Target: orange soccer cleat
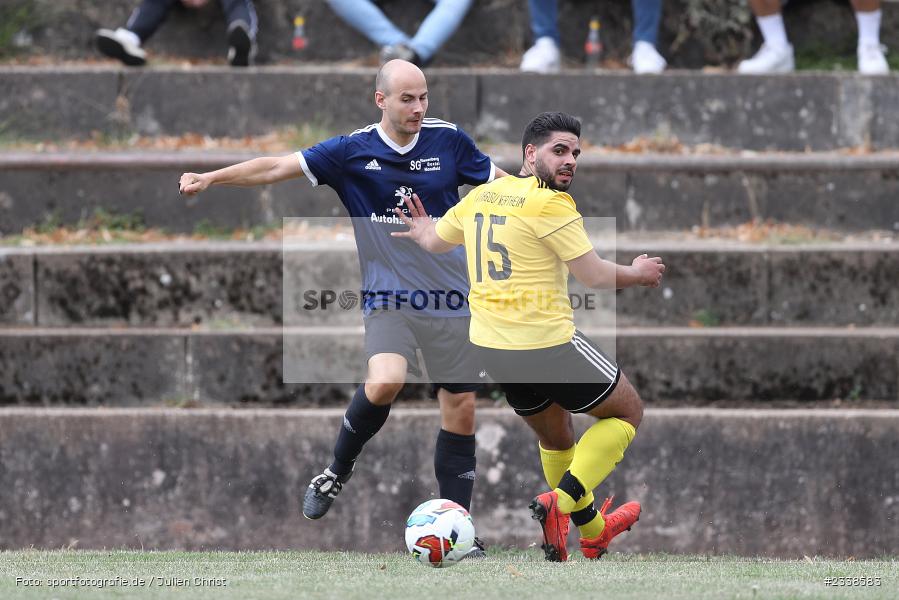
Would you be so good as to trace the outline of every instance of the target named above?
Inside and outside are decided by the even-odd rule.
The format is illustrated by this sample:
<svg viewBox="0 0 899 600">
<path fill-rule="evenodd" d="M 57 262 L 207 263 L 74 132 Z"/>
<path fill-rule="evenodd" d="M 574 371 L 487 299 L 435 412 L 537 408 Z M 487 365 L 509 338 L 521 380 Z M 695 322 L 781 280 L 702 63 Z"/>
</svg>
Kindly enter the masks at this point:
<svg viewBox="0 0 899 600">
<path fill-rule="evenodd" d="M 532 518 L 540 522 L 543 532 L 544 542 L 542 546 L 547 561 L 562 562 L 567 561 L 568 555 L 566 545 L 566 539 L 569 531 L 570 521 L 570 515 L 559 512 L 558 505 L 558 497 L 556 491 L 550 491 L 537 496 L 529 505 L 532 512 Z"/>
<path fill-rule="evenodd" d="M 606 511 L 610 508 L 614 496 L 605 500 L 599 512 L 605 519 L 605 528 L 601 534 L 593 538 L 580 538 L 581 551 L 587 559 L 600 559 L 608 550 L 608 546 L 615 537 L 622 533 L 631 529 L 632 525 L 638 521 L 641 511 L 641 505 L 634 501 L 625 503 L 610 514 L 606 515 Z"/>
</svg>

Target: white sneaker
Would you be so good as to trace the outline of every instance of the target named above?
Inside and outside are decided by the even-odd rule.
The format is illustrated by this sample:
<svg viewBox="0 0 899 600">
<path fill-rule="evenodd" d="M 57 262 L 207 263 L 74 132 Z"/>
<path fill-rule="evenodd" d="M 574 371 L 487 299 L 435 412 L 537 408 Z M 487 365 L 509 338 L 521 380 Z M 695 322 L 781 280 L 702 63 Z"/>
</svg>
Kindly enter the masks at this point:
<svg viewBox="0 0 899 600">
<path fill-rule="evenodd" d="M 661 56 L 653 45 L 645 41 L 638 41 L 634 46 L 633 52 L 629 61 L 635 73 L 640 74 L 657 74 L 663 72 L 667 64 L 666 60 Z"/>
<path fill-rule="evenodd" d="M 537 39 L 534 45 L 526 51 L 522 58 L 520 66 L 521 71 L 541 73 L 557 73 L 560 69 L 560 52 L 558 47 L 553 39 L 549 37 L 542 37 Z"/>
<path fill-rule="evenodd" d="M 783 47 L 774 47 L 767 44 L 763 44 L 757 53 L 751 58 L 740 62 L 737 68 L 737 73 L 746 74 L 788 73 L 795 71 L 794 54 L 792 45 L 788 44 Z"/>
<path fill-rule="evenodd" d="M 859 73 L 869 75 L 879 75 L 888 74 L 890 69 L 885 56 L 885 47 L 879 44 L 867 44 L 858 46 L 858 69 Z"/>
<path fill-rule="evenodd" d="M 146 62 L 146 53 L 141 47 L 140 38 L 132 31 L 122 28 L 116 30 L 102 29 L 97 30 L 95 37 L 98 50 L 105 55 L 117 59 L 130 66 L 143 66 Z"/>
</svg>

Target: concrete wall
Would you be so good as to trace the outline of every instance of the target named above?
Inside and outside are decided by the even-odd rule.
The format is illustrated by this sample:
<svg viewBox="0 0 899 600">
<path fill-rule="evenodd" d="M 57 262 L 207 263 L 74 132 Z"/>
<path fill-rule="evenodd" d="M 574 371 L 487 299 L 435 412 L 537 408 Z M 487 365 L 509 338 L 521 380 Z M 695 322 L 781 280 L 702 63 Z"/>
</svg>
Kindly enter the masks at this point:
<svg viewBox="0 0 899 600">
<path fill-rule="evenodd" d="M 759 218 L 845 232 L 870 229 L 899 231 L 899 153 L 882 153 L 870 155 L 804 154 L 713 155 L 605 154 L 587 153 L 579 160 L 577 177 L 571 191 L 583 215 L 615 217 L 619 233 L 732 226 Z M 201 224 L 227 228 L 280 225 L 282 217 L 327 217 L 346 214 L 334 191 L 324 186 L 313 188 L 305 179 L 252 188 L 216 187 L 195 198 L 185 198 L 177 194 L 177 182 L 182 172 L 212 170 L 260 155 L 257 151 L 221 153 L 193 152 L 140 154 L 133 152 L 6 153 L 0 157 L 0 234 L 15 234 L 51 219 L 71 225 L 101 209 L 113 214 L 139 217 L 145 225 L 175 232 L 192 232 Z M 510 170 L 520 167 L 520 150 L 513 145 L 484 147 L 498 165 Z"/>
<path fill-rule="evenodd" d="M 360 328 L 260 329 L 201 332 L 165 329 L 98 330 L 68 329 L 3 330 L 0 334 L 0 403 L 57 406 L 148 406 L 198 404 L 209 406 L 240 405 L 309 407 L 342 405 L 366 374 Z M 899 401 L 899 332 L 896 328 L 870 329 L 822 328 L 638 328 L 617 330 L 613 347 L 603 331 L 585 330 L 609 352 L 617 351 L 617 361 L 647 402 L 686 405 L 719 401 L 763 404 L 768 401 L 810 402 L 839 400 L 846 405 L 873 399 L 895 407 Z M 426 396 L 419 388 L 418 399 Z"/>
<path fill-rule="evenodd" d="M 310 548 L 400 552 L 404 519 L 411 509 L 435 490 L 431 455 L 439 418 L 434 410 L 395 410 L 383 431 L 367 446 L 354 477 L 325 518 L 316 522 L 300 518 L 298 501 L 309 479 L 327 463 L 342 411 L 2 410 L 0 416 L 0 548 L 77 548 L 214 549 Z M 737 411 L 689 410 L 649 410 L 637 437 L 613 475 L 597 489 L 598 498 L 615 493 L 618 502 L 638 499 L 645 509 L 638 524 L 613 544 L 613 551 L 735 554 L 799 558 L 803 556 L 874 557 L 899 553 L 899 476 L 889 458 L 899 452 L 899 411 Z M 527 502 L 544 488 L 534 437 L 509 409 L 484 409 L 478 414 L 478 474 L 473 513 L 478 534 L 490 544 L 524 547 L 539 539 L 539 529 L 529 517 Z M 580 430 L 587 426 L 587 418 L 576 421 Z"/>
<path fill-rule="evenodd" d="M 899 124 L 892 114 L 899 98 L 899 78 L 843 74 L 803 73 L 773 77 L 712 73 L 673 72 L 651 77 L 609 71 L 597 75 L 572 72 L 542 77 L 506 70 L 430 70 L 431 115 L 453 121 L 484 141 L 520 143 L 522 129 L 538 113 L 547 110 L 563 110 L 583 119 L 583 138 L 593 144 L 619 145 L 640 136 L 669 138 L 674 135 L 686 144 L 711 144 L 752 150 L 829 150 L 849 146 L 869 146 L 877 150 L 899 146 Z M 199 133 L 235 137 L 265 133 L 276 127 L 304 124 L 346 134 L 381 117 L 372 100 L 375 68 L 274 67 L 239 71 L 222 67 L 161 68 L 136 71 L 110 67 L 34 68 L 0 66 L 0 88 L 12 91 L 0 97 L 0 118 L 6 135 L 49 140 L 61 137 L 87 137 L 95 130 L 110 136 Z M 335 98 L 340 98 L 340 111 L 334 111 Z"/>
<path fill-rule="evenodd" d="M 0 250 L 0 324 L 48 327 L 87 326 L 187 327 L 197 325 L 215 329 L 242 326 L 271 326 L 283 323 L 284 273 L 288 272 L 289 298 L 288 326 L 360 326 L 360 309 L 345 310 L 334 304 L 327 310 L 303 310 L 303 292 L 310 290 L 360 290 L 358 259 L 353 244 L 322 242 L 284 253 L 278 242 L 254 243 L 198 243 Z M 899 322 L 899 291 L 892 283 L 899 266 L 899 245 L 876 243 L 839 243 L 798 246 L 736 244 L 725 242 L 636 242 L 625 238 L 613 251 L 600 248 L 602 254 L 623 263 L 649 250 L 663 257 L 668 266 L 662 290 L 630 289 L 618 293 L 589 291 L 572 283 L 570 293 L 590 296 L 596 308 L 576 310 L 575 318 L 580 327 L 625 326 L 687 326 L 696 321 L 719 326 L 892 326 Z M 611 321 L 603 306 L 617 311 L 617 319 Z"/>
</svg>

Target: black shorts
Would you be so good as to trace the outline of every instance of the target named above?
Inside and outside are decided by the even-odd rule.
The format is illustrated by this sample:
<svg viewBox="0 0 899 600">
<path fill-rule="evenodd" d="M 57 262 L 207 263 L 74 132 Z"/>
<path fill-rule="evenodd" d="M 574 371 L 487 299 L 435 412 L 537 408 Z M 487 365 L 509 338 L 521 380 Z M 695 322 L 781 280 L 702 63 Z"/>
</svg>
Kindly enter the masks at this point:
<svg viewBox="0 0 899 600">
<path fill-rule="evenodd" d="M 478 355 L 487 372 L 495 382 L 499 384 L 506 396 L 507 401 L 518 415 L 527 416 L 539 413 L 555 403 L 571 413 L 589 412 L 610 395 L 618 383 L 620 371 L 616 363 L 579 331 L 575 331 L 571 342 L 547 348 L 528 350 L 506 350 L 477 347 Z"/>
<path fill-rule="evenodd" d="M 401 354 L 407 361 L 409 371 L 417 376 L 421 376 L 416 349 L 420 350 L 435 392 L 441 387 L 452 393 L 475 391 L 481 388 L 480 366 L 476 359 L 474 347 L 469 340 L 469 317 L 430 317 L 410 314 L 411 311 L 376 310 L 364 319 L 366 361 L 376 354 L 387 353 Z"/>
</svg>

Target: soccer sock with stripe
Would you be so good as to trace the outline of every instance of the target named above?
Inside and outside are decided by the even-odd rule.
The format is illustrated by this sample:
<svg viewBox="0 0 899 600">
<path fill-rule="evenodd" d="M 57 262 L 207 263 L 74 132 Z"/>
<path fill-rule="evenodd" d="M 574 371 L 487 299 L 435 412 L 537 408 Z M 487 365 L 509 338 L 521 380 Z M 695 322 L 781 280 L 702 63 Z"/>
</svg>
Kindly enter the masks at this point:
<svg viewBox="0 0 899 600">
<path fill-rule="evenodd" d="M 606 418 L 599 420 L 586 431 L 577 444 L 574 457 L 568 471 L 562 478 L 555 490 L 558 494 L 559 510 L 563 513 L 572 513 L 579 500 L 603 481 L 623 458 L 624 452 L 634 437 L 637 430 L 629 423 L 617 418 Z"/>
<path fill-rule="evenodd" d="M 387 420 L 390 410 L 390 404 L 382 406 L 372 404 L 367 397 L 362 383 L 357 389 L 344 417 L 334 450 L 335 461 L 329 467 L 332 472 L 339 476 L 347 475 L 352 471 L 354 462 L 361 452 L 364 444 L 378 432 Z"/>
<path fill-rule="evenodd" d="M 435 447 L 434 462 L 435 474 L 438 482 L 440 496 L 459 504 L 470 511 L 476 469 L 475 442 L 475 435 L 462 435 L 440 429 Z"/>
</svg>

